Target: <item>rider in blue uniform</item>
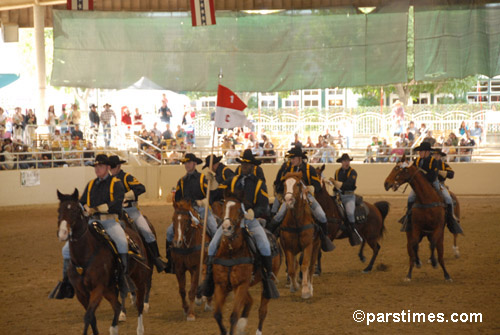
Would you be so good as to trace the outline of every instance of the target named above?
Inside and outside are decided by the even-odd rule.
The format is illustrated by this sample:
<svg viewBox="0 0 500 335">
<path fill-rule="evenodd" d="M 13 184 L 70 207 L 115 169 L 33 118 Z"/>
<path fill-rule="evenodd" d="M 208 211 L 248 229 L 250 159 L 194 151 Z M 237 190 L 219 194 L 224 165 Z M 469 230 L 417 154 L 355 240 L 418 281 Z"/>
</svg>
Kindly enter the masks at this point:
<svg viewBox="0 0 500 335">
<path fill-rule="evenodd" d="M 154 259 L 157 270 L 159 273 L 164 271 L 166 266 L 160 256 L 155 235 L 150 228 L 148 223 L 137 207 L 138 196 L 146 192 L 145 186 L 138 181 L 134 176 L 129 173 L 124 172 L 121 168 L 121 165 L 127 161 L 125 161 L 120 159 L 117 155 L 109 156 L 110 171 L 111 175 L 121 180 L 124 186 L 125 190 L 123 209 L 135 224 L 139 232 L 146 242 L 146 246 L 149 250 Z"/>
<path fill-rule="evenodd" d="M 187 153 L 183 159 L 181 160 L 184 165 L 186 171 L 186 175 L 179 179 L 176 188 L 175 197 L 175 201 L 185 200 L 191 202 L 193 207 L 199 214 L 202 220 L 205 218 L 205 207 L 209 206 L 209 202 L 206 198 L 207 194 L 208 181 L 207 177 L 212 178 L 208 175 L 206 176 L 196 170 L 196 165 L 204 162 L 191 153 Z M 174 231 L 172 223 L 167 229 L 166 247 L 167 253 L 167 267 L 165 272 L 169 273 L 173 273 L 173 271 L 170 250 L 171 244 L 174 238 Z M 217 224 L 210 208 L 208 211 L 207 224 L 207 231 L 210 236 L 214 235 L 217 229 Z M 211 182 L 211 190 L 218 186 L 215 182 Z"/>
<path fill-rule="evenodd" d="M 340 197 L 345 209 L 346 215 L 348 220 L 346 230 L 349 236 L 349 241 L 352 246 L 358 245 L 362 243 L 362 239 L 355 227 L 355 196 L 354 192 L 356 188 L 357 172 L 350 165 L 351 159 L 348 154 L 344 153 L 336 162 L 342 164 L 341 168 L 338 169 L 335 174 L 335 178 L 330 179 L 336 188 L 340 193 Z"/>
<path fill-rule="evenodd" d="M 277 175 L 274 185 L 275 185 L 275 193 L 283 194 L 284 190 L 285 175 L 289 172 L 302 172 L 302 181 L 308 187 L 307 198 L 314 217 L 321 228 L 320 232 L 321 240 L 321 247 L 324 252 L 332 251 L 335 247 L 327 235 L 327 218 L 322 208 L 314 197 L 314 193 L 319 192 L 321 188 L 320 180 L 314 167 L 303 161 L 303 159 L 307 159 L 307 157 L 300 147 L 295 147 L 288 151 L 289 162 L 283 164 Z M 283 202 L 279 208 L 278 212 L 274 216 L 269 225 L 269 230 L 273 232 L 276 231 L 285 217 L 287 210 L 286 204 Z"/>
<path fill-rule="evenodd" d="M 211 156 L 213 160 L 212 165 L 212 170 L 207 170 L 207 174 L 214 175 L 215 179 L 219 186 L 224 184 L 228 180 L 232 179 L 235 174 L 231 169 L 221 162 L 223 156 L 209 155 L 205 158 L 205 164 L 202 168 L 202 170 L 210 166 L 210 162 Z M 214 202 L 223 200 L 223 193 L 224 189 L 219 187 L 211 191 L 210 196 L 210 205 Z"/>
<path fill-rule="evenodd" d="M 270 299 L 279 297 L 279 293 L 274 284 L 272 277 L 272 260 L 270 244 L 265 232 L 260 223 L 257 219 L 267 217 L 269 209 L 269 202 L 266 185 L 264 181 L 253 174 L 253 170 L 254 166 L 259 166 L 261 162 L 255 159 L 254 155 L 249 151 L 244 154 L 241 158 L 236 160 L 241 163 L 241 174 L 235 176 L 231 179 L 226 181 L 223 187 L 232 194 L 241 194 L 245 212 L 244 219 L 241 223 L 242 227 L 247 226 L 255 239 L 257 248 L 262 258 L 262 277 L 265 297 Z M 199 290 L 206 296 L 212 296 L 214 288 L 214 283 L 212 273 L 212 266 L 214 257 L 218 249 L 222 233 L 222 226 L 220 226 L 210 243 L 208 250 L 207 268 L 206 277 Z"/>
</svg>

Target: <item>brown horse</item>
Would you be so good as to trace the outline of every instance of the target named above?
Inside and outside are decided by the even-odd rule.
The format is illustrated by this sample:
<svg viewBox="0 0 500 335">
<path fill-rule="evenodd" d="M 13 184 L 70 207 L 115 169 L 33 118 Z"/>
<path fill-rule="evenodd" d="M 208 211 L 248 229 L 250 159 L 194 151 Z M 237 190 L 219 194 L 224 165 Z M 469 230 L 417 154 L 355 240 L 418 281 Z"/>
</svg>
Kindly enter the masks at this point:
<svg viewBox="0 0 500 335">
<path fill-rule="evenodd" d="M 226 197 L 224 208 L 224 219 L 222 225 L 222 236 L 218 250 L 215 256 L 213 267 L 213 275 L 215 287 L 214 295 L 215 305 L 214 317 L 218 324 L 221 334 L 228 334 L 222 322 L 222 309 L 226 298 L 230 291 L 234 291 L 234 304 L 230 319 L 230 334 L 233 334 L 236 327 L 238 333 L 243 335 L 253 301 L 248 289 L 261 281 L 262 277 L 260 269 L 254 269 L 254 261 L 240 224 L 244 218 L 241 202 L 238 197 Z M 256 334 L 262 334 L 263 324 L 267 314 L 269 300 L 262 292 L 259 310 L 259 322 Z M 281 256 L 278 252 L 273 258 L 272 266 L 274 275 L 277 275 L 281 264 Z M 272 242 L 276 243 L 274 236 L 271 236 Z"/>
<path fill-rule="evenodd" d="M 136 232 L 140 237 L 144 246 L 146 242 L 144 238 L 139 232 L 138 228 L 132 220 L 124 210 L 123 214 L 121 219 L 125 224 L 127 228 Z M 146 314 L 148 312 L 150 307 L 149 302 L 150 293 L 152 285 L 152 276 L 146 280 L 146 291 L 144 301 L 144 306 L 143 310 Z M 122 301 L 121 309 L 119 317 L 120 322 L 126 322 L 126 301 L 127 293 L 123 292 L 120 292 L 120 296 Z M 149 268 L 153 269 L 154 265 L 153 261 L 154 257 L 149 250 L 149 248 L 146 248 L 147 252 L 147 261 L 146 263 Z M 154 227 L 147 217 L 148 216 L 143 215 L 147 223 L 150 228 L 156 239 L 157 235 Z M 135 292 L 131 294 L 132 299 L 132 303 L 135 303 L 136 296 Z"/>
<path fill-rule="evenodd" d="M 452 281 L 444 265 L 443 252 L 444 227 L 445 223 L 445 205 L 441 197 L 431 184 L 426 179 L 420 169 L 414 165 L 407 165 L 404 155 L 401 162 L 397 163 L 385 181 L 384 186 L 387 191 L 392 188 L 395 192 L 402 184 L 408 183 L 414 191 L 417 199 L 412 208 L 412 221 L 411 219 L 412 230 L 407 233 L 407 248 L 410 260 L 410 265 L 406 280 L 411 281 L 412 271 L 417 259 L 418 245 L 423 236 L 427 236 L 430 242 L 431 254 L 437 249 L 439 263 L 443 270 L 445 280 Z"/>
<path fill-rule="evenodd" d="M 202 300 L 196 297 L 196 293 L 198 285 L 200 257 L 202 242 L 203 222 L 197 212 L 188 201 L 181 200 L 173 203 L 174 209 L 174 213 L 172 218 L 174 233 L 174 239 L 172 245 L 172 254 L 173 266 L 177 279 L 179 287 L 179 291 L 182 301 L 182 307 L 188 321 L 195 321 L 194 304 L 200 305 Z M 189 305 L 186 300 L 186 272 L 189 272 L 191 277 L 191 284 L 188 297 L 190 302 Z M 209 298 L 205 306 L 205 311 L 211 310 Z M 208 242 L 210 241 L 207 235 L 206 237 L 207 244 L 204 253 L 204 258 L 206 258 Z"/>
<path fill-rule="evenodd" d="M 67 195 L 57 192 L 60 202 L 58 212 L 58 236 L 61 241 L 69 241 L 69 246 L 71 261 L 68 270 L 68 278 L 74 288 L 78 299 L 86 311 L 84 318 L 84 329 L 83 334 L 87 334 L 89 324 L 94 334 L 98 334 L 95 312 L 103 297 L 109 301 L 113 309 L 114 315 L 110 330 L 110 334 L 118 334 L 118 318 L 120 311 L 120 304 L 118 299 L 117 278 L 116 274 L 118 263 L 111 249 L 107 247 L 106 243 L 90 231 L 88 220 L 85 216 L 83 209 L 78 200 L 78 191 L 76 188 L 72 195 Z M 136 305 L 138 312 L 138 319 L 137 334 L 142 335 L 144 331 L 142 316 L 146 287 L 146 283 L 152 274 L 151 270 L 141 262 L 132 258 L 130 262 L 130 275 L 136 287 Z M 147 255 L 139 236 L 133 231 L 126 229 L 125 231 L 135 243 L 147 262 Z"/>
<path fill-rule="evenodd" d="M 318 256 L 320 247 L 320 240 L 306 195 L 307 189 L 302 181 L 302 172 L 296 172 L 294 173 L 290 172 L 284 176 L 285 181 L 284 200 L 287 207 L 287 211 L 280 228 L 280 242 L 285 254 L 288 274 L 290 281 L 290 291 L 294 292 L 299 289 L 298 274 L 296 270 L 297 263 L 296 256 L 303 252 L 301 267 L 302 277 L 302 299 L 308 299 L 313 296 L 313 275 L 315 262 Z"/>
<path fill-rule="evenodd" d="M 369 211 L 366 222 L 356 227 L 363 240 L 358 255 L 361 261 L 365 262 L 366 258 L 363 254 L 363 250 L 366 243 L 370 246 L 373 251 L 372 257 L 368 265 L 362 272 L 367 273 L 371 271 L 374 263 L 381 248 L 379 243 L 385 231 L 384 221 L 389 211 L 389 203 L 386 201 L 380 201 L 373 204 L 364 202 Z M 323 209 L 328 219 L 328 235 L 331 240 L 347 238 L 348 236 L 341 228 L 342 220 L 342 216 L 337 205 L 338 197 L 335 199 L 330 196 L 326 188 L 324 180 L 322 180 L 322 187 L 321 191 L 315 194 L 315 197 Z M 324 164 L 316 169 L 318 176 L 322 176 L 325 166 Z M 321 272 L 321 252 L 318 261 L 318 268 Z"/>
</svg>

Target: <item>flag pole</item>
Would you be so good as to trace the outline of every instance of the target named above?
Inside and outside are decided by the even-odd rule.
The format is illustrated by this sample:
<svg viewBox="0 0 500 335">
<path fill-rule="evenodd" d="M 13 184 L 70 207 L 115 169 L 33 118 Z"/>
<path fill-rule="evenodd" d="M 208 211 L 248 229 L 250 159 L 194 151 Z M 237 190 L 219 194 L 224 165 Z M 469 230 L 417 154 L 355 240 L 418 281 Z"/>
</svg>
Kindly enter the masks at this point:
<svg viewBox="0 0 500 335">
<path fill-rule="evenodd" d="M 201 251 L 200 256 L 200 268 L 199 273 L 198 284 L 200 284 L 202 280 L 202 276 L 203 262 L 205 247 L 205 240 L 206 236 L 207 222 L 209 206 L 208 204 L 205 208 L 205 212 L 203 224 L 202 237 Z M 212 171 L 213 163 L 214 144 L 215 142 L 216 133 L 215 118 L 214 120 L 213 134 L 212 138 L 211 151 L 209 163 L 209 171 Z M 211 177 L 208 181 L 207 190 L 207 199 L 209 203 L 210 196 L 211 182 Z M 219 85 L 223 76 L 222 71 L 221 67 L 218 77 L 218 83 Z"/>
</svg>

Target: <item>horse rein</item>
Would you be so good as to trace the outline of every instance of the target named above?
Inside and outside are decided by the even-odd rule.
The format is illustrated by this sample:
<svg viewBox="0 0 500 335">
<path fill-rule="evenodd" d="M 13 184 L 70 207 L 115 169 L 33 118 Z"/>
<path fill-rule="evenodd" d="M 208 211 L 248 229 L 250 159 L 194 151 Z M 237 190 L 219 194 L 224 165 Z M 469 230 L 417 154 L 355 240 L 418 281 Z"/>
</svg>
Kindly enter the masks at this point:
<svg viewBox="0 0 500 335">
<path fill-rule="evenodd" d="M 79 240 L 81 238 L 85 236 L 89 230 L 87 225 L 86 228 L 83 234 L 78 237 L 73 237 L 73 230 L 70 226 L 69 229 L 68 236 L 68 240 L 72 242 L 75 241 L 75 242 Z M 84 213 L 86 213 L 85 212 L 84 208 L 80 202 L 77 202 L 80 208 L 80 216 L 82 220 L 85 220 L 86 217 Z M 59 227 L 56 232 L 56 235 L 58 235 L 59 231 Z"/>
<path fill-rule="evenodd" d="M 189 213 L 189 225 L 196 228 L 197 229 L 200 223 L 200 219 L 197 214 L 197 216 L 193 215 L 192 211 L 190 210 L 186 210 L 188 211 L 175 211 L 179 214 L 184 215 L 188 215 Z M 189 248 L 193 239 L 193 235 L 191 235 L 189 242 L 186 241 L 186 237 L 188 229 L 189 226 L 186 226 L 183 232 L 183 242 L 186 247 Z M 194 221 L 194 226 L 193 224 Z"/>
</svg>

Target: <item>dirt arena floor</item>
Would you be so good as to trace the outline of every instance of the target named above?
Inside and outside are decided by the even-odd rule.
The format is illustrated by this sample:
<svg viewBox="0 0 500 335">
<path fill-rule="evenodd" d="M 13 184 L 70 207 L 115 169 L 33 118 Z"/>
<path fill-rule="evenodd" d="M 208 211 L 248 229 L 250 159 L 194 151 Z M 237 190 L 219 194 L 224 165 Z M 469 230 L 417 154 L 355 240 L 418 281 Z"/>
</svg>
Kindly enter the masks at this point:
<svg viewBox="0 0 500 335">
<path fill-rule="evenodd" d="M 429 257 L 428 243 L 421 244 L 422 269 L 414 269 L 413 280 L 409 283 L 404 281 L 408 266 L 405 235 L 399 231 L 400 226 L 397 220 L 403 212 L 406 200 L 400 197 L 388 198 L 391 208 L 385 223 L 387 232 L 381 243 L 382 247 L 373 272 L 368 274 L 360 273 L 364 266 L 357 257 L 358 249 L 350 247 L 347 240 L 336 241 L 337 250 L 323 257 L 323 275 L 314 279 L 314 298 L 304 302 L 298 293 L 291 294 L 285 286 L 284 265 L 279 272 L 281 298 L 270 303 L 263 334 L 293 334 L 424 333 L 500 334 L 500 197 L 461 197 L 462 224 L 466 235 L 459 238 L 461 257 L 455 259 L 452 249 L 452 235 L 446 232 L 445 243 L 445 261 L 453 282 L 445 282 L 440 268 L 434 269 L 424 261 Z M 56 237 L 57 216 L 55 206 L 0 208 L 0 334 L 44 335 L 55 334 L 78 334 L 82 332 L 84 310 L 76 299 L 60 301 L 46 299 L 49 293 L 60 278 L 62 264 L 61 249 L 63 245 Z M 150 312 L 144 315 L 145 334 L 218 334 L 218 328 L 211 312 L 205 312 L 198 306 L 196 322 L 184 321 L 175 276 L 154 273 Z M 160 235 L 160 252 L 164 254 L 164 239 L 166 228 L 172 214 L 172 206 L 156 204 L 142 206 L 144 213 L 151 219 Z M 358 324 L 353 319 L 353 313 L 358 310 L 368 313 L 432 313 L 436 315 L 434 322 L 403 322 L 402 314 L 397 318 L 387 315 L 368 325 L 366 319 Z M 107 334 L 111 320 L 111 307 L 103 300 L 97 312 L 98 326 L 102 334 Z M 255 300 L 247 328 L 247 334 L 256 334 L 259 287 L 251 289 Z M 120 334 L 136 334 L 136 311 L 129 307 L 128 321 L 120 324 Z M 226 304 L 224 319 L 227 324 L 232 302 L 230 297 Z M 470 313 L 482 313 L 482 322 L 471 322 Z M 468 322 L 452 322 L 452 313 L 458 313 L 454 318 Z M 369 258 L 372 252 L 369 248 L 365 253 Z M 381 199 L 367 198 L 367 202 Z M 437 313 L 444 313 L 441 320 Z"/>
</svg>

